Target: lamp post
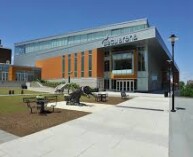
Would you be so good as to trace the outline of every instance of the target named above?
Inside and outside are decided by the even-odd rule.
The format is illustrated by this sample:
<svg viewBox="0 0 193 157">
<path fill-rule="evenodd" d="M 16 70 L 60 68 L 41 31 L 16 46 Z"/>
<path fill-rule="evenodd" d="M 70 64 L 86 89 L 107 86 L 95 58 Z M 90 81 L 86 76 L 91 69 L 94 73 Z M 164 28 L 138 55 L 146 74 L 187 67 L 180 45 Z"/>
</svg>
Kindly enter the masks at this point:
<svg viewBox="0 0 193 157">
<path fill-rule="evenodd" d="M 172 60 L 167 60 L 168 64 L 169 69 L 168 67 L 169 74 L 167 75 L 169 75 L 168 80 L 168 92 L 170 97 L 171 89 L 171 68 Z"/>
<path fill-rule="evenodd" d="M 173 85 L 175 85 L 174 80 L 174 67 L 175 69 L 174 64 L 174 45 L 176 40 L 178 40 L 178 38 L 174 35 L 176 34 L 172 34 L 169 38 L 170 43 L 171 41 L 172 51 L 172 108 L 171 112 L 176 112 L 175 108 L 174 107 L 174 103 L 175 105 L 174 101 L 174 97 L 175 95 L 174 90 L 175 86 Z"/>
<path fill-rule="evenodd" d="M 70 84 L 70 78 L 71 80 L 70 76 L 72 72 L 68 72 L 68 84 Z M 69 95 L 69 90 L 70 90 L 68 86 L 68 93 Z"/>
</svg>

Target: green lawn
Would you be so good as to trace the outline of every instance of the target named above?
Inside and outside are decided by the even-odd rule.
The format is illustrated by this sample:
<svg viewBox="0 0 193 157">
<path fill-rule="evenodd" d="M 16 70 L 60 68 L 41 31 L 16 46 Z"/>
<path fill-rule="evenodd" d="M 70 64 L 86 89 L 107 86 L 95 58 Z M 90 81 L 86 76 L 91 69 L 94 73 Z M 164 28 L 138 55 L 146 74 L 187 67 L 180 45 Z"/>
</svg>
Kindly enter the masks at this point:
<svg viewBox="0 0 193 157">
<path fill-rule="evenodd" d="M 12 95 L 8 95 L 2 96 L 0 96 L 0 114 L 5 113 L 21 112 L 24 111 L 29 110 L 26 105 L 27 104 L 23 103 L 23 98 L 26 97 L 34 97 L 41 94 L 41 95 L 45 95 L 47 96 L 52 94 L 36 92 L 32 91 L 25 90 L 24 93 L 27 94 L 32 94 L 30 95 L 14 95 L 16 94 L 20 92 L 21 89 L 17 88 L 14 88 L 15 92 L 16 93 Z M 81 96 L 80 101 L 81 102 L 86 102 L 97 103 L 108 104 L 115 105 L 120 103 L 124 101 L 123 99 L 114 97 L 109 97 L 107 101 L 105 102 L 96 102 L 94 97 L 92 96 L 89 98 L 88 98 L 85 96 Z M 57 94 L 58 98 L 58 101 L 64 101 L 64 95 L 62 94 Z M 9 90 L 7 89 L 2 89 L 1 87 L 0 91 L 1 95 L 4 93 L 7 94 L 5 93 Z"/>
<path fill-rule="evenodd" d="M 15 88 L 17 87 L 13 88 L 8 88 L 0 87 L 0 95 L 8 95 L 10 90 L 15 92 L 13 93 L 16 94 L 21 94 L 22 89 L 20 88 Z M 23 93 L 26 94 L 36 94 L 40 92 L 38 92 L 32 91 L 24 89 L 23 88 Z"/>
<path fill-rule="evenodd" d="M 27 104 L 23 103 L 23 97 L 33 97 L 31 96 L 26 96 L 20 95 L 22 96 L 16 96 L 13 95 L 9 96 L 0 96 L 0 113 L 4 113 L 17 112 L 29 110 L 26 105 Z M 60 101 L 64 100 L 63 95 L 58 95 L 58 101 Z M 48 95 L 50 94 L 46 94 L 44 95 Z M 33 96 L 35 96 L 34 94 Z M 37 94 L 38 96 L 38 93 Z"/>
</svg>

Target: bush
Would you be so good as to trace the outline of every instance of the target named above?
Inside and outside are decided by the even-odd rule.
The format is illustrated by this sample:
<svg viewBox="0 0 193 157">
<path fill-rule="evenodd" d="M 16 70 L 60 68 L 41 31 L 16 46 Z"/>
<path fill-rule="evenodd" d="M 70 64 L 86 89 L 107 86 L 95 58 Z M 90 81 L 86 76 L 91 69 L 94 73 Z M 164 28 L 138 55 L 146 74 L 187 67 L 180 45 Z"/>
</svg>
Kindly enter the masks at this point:
<svg viewBox="0 0 193 157">
<path fill-rule="evenodd" d="M 99 88 L 91 88 L 91 92 L 99 92 Z"/>
<path fill-rule="evenodd" d="M 180 89 L 184 88 L 185 84 L 183 81 L 180 81 L 179 83 L 179 87 Z"/>
<path fill-rule="evenodd" d="M 188 87 L 192 89 L 193 89 L 193 83 L 189 83 L 191 84 L 187 84 L 187 88 Z"/>
<path fill-rule="evenodd" d="M 45 86 L 56 88 L 57 86 L 61 84 L 65 84 L 65 82 L 64 81 L 60 82 L 54 82 L 43 80 L 37 80 Z"/>
<path fill-rule="evenodd" d="M 183 96 L 189 97 L 193 97 L 193 88 L 192 88 L 188 86 L 184 86 L 184 87 L 180 89 L 180 95 Z"/>
<path fill-rule="evenodd" d="M 75 83 L 69 83 L 68 85 L 67 83 L 66 89 L 69 89 L 73 91 L 81 87 L 77 84 Z"/>
</svg>

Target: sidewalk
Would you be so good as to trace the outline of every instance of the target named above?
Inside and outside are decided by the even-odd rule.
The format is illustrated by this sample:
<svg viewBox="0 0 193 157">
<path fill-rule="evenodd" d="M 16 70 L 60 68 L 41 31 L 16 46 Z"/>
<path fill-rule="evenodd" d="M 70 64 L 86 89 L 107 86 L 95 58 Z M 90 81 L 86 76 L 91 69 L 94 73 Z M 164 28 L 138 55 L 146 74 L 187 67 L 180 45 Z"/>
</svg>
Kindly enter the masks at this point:
<svg viewBox="0 0 193 157">
<path fill-rule="evenodd" d="M 36 133 L 10 142 L 5 143 L 0 145 L 0 156 L 13 157 L 54 157 L 127 157 L 168 157 L 168 147 L 169 115 L 168 109 L 169 99 L 160 97 L 136 97 L 132 99 L 122 103 L 117 106 L 112 106 L 80 118 Z"/>
<path fill-rule="evenodd" d="M 113 105 L 102 104 L 90 103 L 80 102 L 84 105 L 66 105 L 66 101 L 60 101 L 62 102 L 57 102 L 56 108 L 71 110 L 81 111 L 88 112 L 93 112 L 91 113 L 95 112 L 100 111 L 113 106 Z M 48 107 L 54 105 L 55 105 L 55 101 L 54 103 L 50 103 L 47 105 Z"/>
<path fill-rule="evenodd" d="M 2 130 L 0 130 L 0 144 L 13 140 L 18 138 L 20 138 L 12 134 L 6 132 Z"/>
<path fill-rule="evenodd" d="M 175 107 L 177 108 L 176 112 L 170 112 L 170 153 L 170 157 L 193 157 L 193 98 L 189 98 L 177 97 L 175 99 Z"/>
</svg>

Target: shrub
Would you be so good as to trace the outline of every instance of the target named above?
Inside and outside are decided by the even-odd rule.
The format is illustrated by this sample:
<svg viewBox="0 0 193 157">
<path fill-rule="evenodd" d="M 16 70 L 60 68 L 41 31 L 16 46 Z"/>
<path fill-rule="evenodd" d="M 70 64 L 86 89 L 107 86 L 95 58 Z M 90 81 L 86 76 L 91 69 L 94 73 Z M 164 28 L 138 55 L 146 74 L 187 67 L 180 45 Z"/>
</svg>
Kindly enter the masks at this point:
<svg viewBox="0 0 193 157">
<path fill-rule="evenodd" d="M 60 82 L 55 82 L 43 80 L 37 80 L 45 86 L 52 87 L 54 88 L 61 84 L 65 84 L 65 82 L 64 81 Z"/>
<path fill-rule="evenodd" d="M 180 81 L 179 83 L 179 87 L 180 89 L 184 88 L 185 84 L 183 81 Z"/>
<path fill-rule="evenodd" d="M 184 87 L 180 89 L 180 95 L 183 96 L 189 97 L 193 97 L 193 88 L 192 88 L 188 86 L 184 86 Z"/>
<path fill-rule="evenodd" d="M 191 88 L 192 90 L 193 88 L 193 83 L 189 83 L 188 85 L 187 83 L 187 87 Z"/>
<path fill-rule="evenodd" d="M 68 85 L 67 83 L 66 89 L 69 89 L 73 91 L 81 87 L 77 84 L 75 83 L 69 83 Z"/>
</svg>

